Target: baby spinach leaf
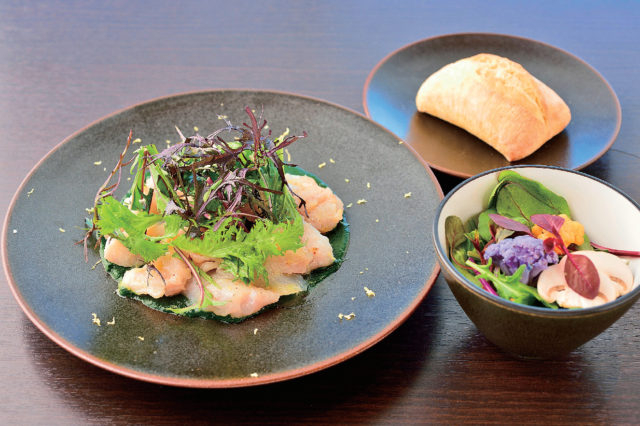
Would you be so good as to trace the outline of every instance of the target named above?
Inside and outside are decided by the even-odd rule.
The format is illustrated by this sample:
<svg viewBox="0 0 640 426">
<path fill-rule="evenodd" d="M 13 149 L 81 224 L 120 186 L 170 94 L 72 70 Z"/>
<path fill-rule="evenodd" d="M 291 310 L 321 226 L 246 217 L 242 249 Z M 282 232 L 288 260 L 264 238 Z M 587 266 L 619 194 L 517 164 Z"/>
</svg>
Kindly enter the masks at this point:
<svg viewBox="0 0 640 426">
<path fill-rule="evenodd" d="M 512 170 L 507 170 L 500 173 L 498 177 L 499 183 L 490 200 L 490 207 L 494 206 L 498 214 L 511 218 L 517 221 L 521 218 L 528 222 L 532 214 L 551 214 L 555 215 L 564 214 L 571 217 L 570 211 L 566 200 L 553 192 L 540 183 L 522 176 Z"/>
<path fill-rule="evenodd" d="M 451 254 L 455 248 L 456 248 L 466 240 L 465 235 L 465 229 L 462 220 L 457 216 L 450 216 L 445 219 L 445 235 L 447 246 L 447 251 Z"/>
<path fill-rule="evenodd" d="M 471 232 L 477 229 L 478 229 L 479 217 L 480 213 L 479 213 L 470 217 L 464 224 L 465 233 L 466 232 Z"/>
</svg>

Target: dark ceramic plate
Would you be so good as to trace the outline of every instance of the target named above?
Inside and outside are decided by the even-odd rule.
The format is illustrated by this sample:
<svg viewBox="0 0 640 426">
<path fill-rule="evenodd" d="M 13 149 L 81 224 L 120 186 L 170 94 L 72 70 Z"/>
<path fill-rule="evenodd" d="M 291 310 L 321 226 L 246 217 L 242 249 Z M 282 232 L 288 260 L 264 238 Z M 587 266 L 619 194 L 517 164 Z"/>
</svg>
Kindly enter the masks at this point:
<svg viewBox="0 0 640 426">
<path fill-rule="evenodd" d="M 621 111 L 618 99 L 611 87 L 599 73 L 585 62 L 569 53 L 541 42 L 507 35 L 470 33 L 446 35 L 427 39 L 405 46 L 386 57 L 372 70 L 365 83 L 363 97 L 364 108 L 367 115 L 407 141 L 432 168 L 460 177 L 468 177 L 484 171 L 513 164 L 535 164 L 552 165 L 572 169 L 584 168 L 602 156 L 614 142 L 621 124 Z M 506 57 L 517 62 L 559 94 L 569 106 L 573 117 L 568 127 L 533 154 L 517 162 L 509 163 L 498 152 L 469 133 L 451 124 L 416 110 L 415 97 L 419 87 L 427 77 L 445 65 L 478 53 L 491 53 Z"/>
<path fill-rule="evenodd" d="M 262 91 L 220 90 L 179 95 L 155 100 L 120 111 L 85 128 L 62 142 L 35 167 L 16 193 L 5 221 L 3 237 L 3 262 L 12 291 L 29 318 L 51 339 L 77 356 L 110 371 L 150 382 L 191 387 L 237 387 L 280 381 L 308 374 L 338 363 L 357 354 L 384 338 L 407 318 L 431 288 L 439 270 L 431 240 L 431 224 L 442 193 L 431 171 L 391 133 L 357 113 L 326 102 L 290 94 Z M 209 320 L 184 318 L 158 312 L 115 294 L 116 284 L 100 267 L 90 269 L 99 258 L 93 251 L 85 264 L 81 247 L 73 244 L 82 237 L 83 220 L 96 192 L 115 163 L 130 130 L 145 143 L 165 144 L 165 140 L 177 140 L 174 124 L 188 134 L 196 125 L 203 135 L 224 125 L 216 116 L 221 113 L 237 124 L 247 120 L 242 109 L 247 105 L 262 108 L 275 136 L 289 127 L 293 133 L 309 132 L 309 137 L 293 144 L 289 149 L 293 162 L 321 177 L 350 207 L 345 210 L 352 233 L 347 258 L 339 270 L 317 285 L 300 305 L 267 312 L 240 324 L 229 325 Z M 340 321 L 337 315 L 355 313 L 355 319 Z M 372 299 L 365 295 L 364 285 L 377 293 Z M 92 313 L 102 320 L 100 327 L 92 323 Z M 105 324 L 115 318 L 115 325 Z"/>
</svg>

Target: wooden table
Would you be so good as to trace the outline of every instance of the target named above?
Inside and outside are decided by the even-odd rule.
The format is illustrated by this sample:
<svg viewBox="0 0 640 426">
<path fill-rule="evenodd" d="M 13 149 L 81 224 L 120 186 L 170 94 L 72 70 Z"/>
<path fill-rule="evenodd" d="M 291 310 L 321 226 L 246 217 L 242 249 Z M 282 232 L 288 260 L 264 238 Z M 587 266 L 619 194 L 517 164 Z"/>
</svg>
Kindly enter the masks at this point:
<svg viewBox="0 0 640 426">
<path fill-rule="evenodd" d="M 585 1 L 568 5 L 557 1 L 513 2 L 398 2 L 338 1 L 306 2 L 141 2 L 27 2 L 2 0 L 0 4 L 0 213 L 4 216 L 13 193 L 35 163 L 66 136 L 114 110 L 166 94 L 214 88 L 250 88 L 284 90 L 319 97 L 362 112 L 362 88 L 369 71 L 386 54 L 410 42 L 435 35 L 458 32 L 497 32 L 537 39 L 573 52 L 599 70 L 618 93 L 623 113 L 622 129 L 610 152 L 584 171 L 615 184 L 640 202 L 640 47 L 640 3 Z M 23 314 L 0 275 L 0 422 L 8 424 L 165 423 L 243 422 L 272 423 L 464 423 L 640 423 L 640 304 L 633 308 L 609 330 L 563 359 L 541 362 L 522 362 L 507 356 L 487 341 L 465 316 L 441 277 L 410 319 L 381 343 L 341 365 L 292 381 L 246 389 L 204 390 L 172 388 L 134 381 L 91 366 L 50 342 Z M 460 180 L 439 174 L 445 192 Z"/>
</svg>

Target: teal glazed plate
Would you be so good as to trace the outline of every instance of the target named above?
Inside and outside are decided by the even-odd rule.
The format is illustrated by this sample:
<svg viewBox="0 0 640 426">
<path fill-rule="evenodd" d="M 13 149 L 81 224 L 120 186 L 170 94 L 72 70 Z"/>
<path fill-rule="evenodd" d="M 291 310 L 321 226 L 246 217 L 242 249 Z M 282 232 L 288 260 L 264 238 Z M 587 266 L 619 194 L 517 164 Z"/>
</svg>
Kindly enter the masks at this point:
<svg viewBox="0 0 640 426">
<path fill-rule="evenodd" d="M 78 357 L 110 371 L 141 380 L 175 386 L 213 388 L 251 386 L 286 380 L 318 371 L 341 362 L 369 348 L 393 331 L 410 315 L 426 295 L 439 272 L 430 227 L 443 194 L 431 170 L 393 134 L 358 113 L 321 100 L 280 92 L 245 90 L 216 90 L 163 97 L 119 111 L 94 123 L 67 138 L 38 163 L 18 189 L 5 220 L 2 241 L 2 260 L 11 290 L 30 320 L 49 338 Z M 236 325 L 198 318 L 185 318 L 153 310 L 134 300 L 117 296 L 116 284 L 99 263 L 99 252 L 90 250 L 88 263 L 84 258 L 82 246 L 73 244 L 84 236 L 85 209 L 92 206 L 95 193 L 117 161 L 130 130 L 143 144 L 154 143 L 161 147 L 178 140 L 175 125 L 187 136 L 195 131 L 205 135 L 225 125 L 219 116 L 226 116 L 234 125 L 246 122 L 245 105 L 262 112 L 274 137 L 289 129 L 293 135 L 305 131 L 310 135 L 288 147 L 291 162 L 318 176 L 343 200 L 351 237 L 344 261 L 339 269 L 318 283 L 300 303 L 270 310 Z M 368 298 L 364 286 L 376 293 Z M 338 318 L 353 313 L 352 320 Z"/>
<path fill-rule="evenodd" d="M 431 167 L 454 176 L 466 178 L 494 168 L 524 164 L 543 164 L 577 170 L 584 168 L 598 159 L 609 149 L 617 137 L 621 123 L 621 107 L 615 92 L 599 72 L 579 58 L 561 49 L 538 41 L 509 35 L 478 33 L 462 33 L 437 36 L 412 43 L 391 53 L 373 68 L 364 85 L 363 102 L 366 115 L 407 141 Z M 417 111 L 415 101 L 417 91 L 425 79 L 445 65 L 479 53 L 490 53 L 505 57 L 519 63 L 534 76 L 553 89 L 569 106 L 572 117 L 568 126 L 531 155 L 517 162 L 509 163 L 499 152 L 464 130 L 430 115 Z"/>
</svg>

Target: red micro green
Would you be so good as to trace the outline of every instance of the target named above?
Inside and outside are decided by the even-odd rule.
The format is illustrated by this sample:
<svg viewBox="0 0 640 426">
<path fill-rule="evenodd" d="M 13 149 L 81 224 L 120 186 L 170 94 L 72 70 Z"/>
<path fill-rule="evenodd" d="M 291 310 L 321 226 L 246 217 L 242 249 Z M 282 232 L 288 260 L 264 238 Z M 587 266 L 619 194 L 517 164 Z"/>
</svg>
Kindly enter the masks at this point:
<svg viewBox="0 0 640 426">
<path fill-rule="evenodd" d="M 640 251 L 622 250 L 609 248 L 593 242 L 591 242 L 591 244 L 595 249 L 600 250 L 606 251 L 612 254 L 623 256 L 640 257 Z"/>
<path fill-rule="evenodd" d="M 201 278 L 199 274 L 195 269 L 185 254 L 179 249 L 175 247 L 175 252 L 181 257 L 184 262 L 189 268 L 192 275 L 195 279 L 197 284 L 200 291 L 200 299 L 199 308 L 201 309 L 205 299 L 205 292 L 203 283 Z"/>
<path fill-rule="evenodd" d="M 564 273 L 565 279 L 569 287 L 582 296 L 588 299 L 593 299 L 598 295 L 600 282 L 598 272 L 592 261 L 587 256 L 572 254 L 568 254 L 567 261 L 565 264 Z"/>
<path fill-rule="evenodd" d="M 100 200 L 109 196 L 112 196 L 119 185 L 121 180 L 122 168 L 128 166 L 133 160 L 133 158 L 126 162 L 124 162 L 124 158 L 131 144 L 133 132 L 130 131 L 124 148 L 119 157 L 118 162 L 105 181 L 98 190 L 94 198 L 93 217 L 91 228 L 86 232 L 84 238 L 76 243 L 83 243 L 85 262 L 88 262 L 88 241 L 96 229 L 96 225 L 98 218 L 96 206 Z M 109 184 L 117 172 L 118 177 L 115 183 L 110 185 Z M 96 241 L 96 246 L 100 242 Z"/>
<path fill-rule="evenodd" d="M 555 247 L 559 247 L 567 256 L 564 269 L 564 275 L 569 287 L 580 295 L 588 299 L 594 299 L 598 294 L 600 285 L 600 281 L 597 269 L 591 260 L 585 256 L 577 255 L 571 253 L 564 243 L 560 233 L 560 229 L 564 223 L 564 219 L 558 216 L 546 214 L 537 214 L 531 216 L 531 221 L 555 236 L 545 241 L 545 247 L 549 246 L 552 242 Z"/>
</svg>

